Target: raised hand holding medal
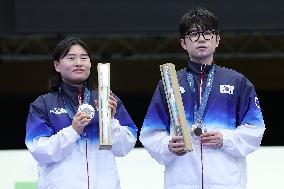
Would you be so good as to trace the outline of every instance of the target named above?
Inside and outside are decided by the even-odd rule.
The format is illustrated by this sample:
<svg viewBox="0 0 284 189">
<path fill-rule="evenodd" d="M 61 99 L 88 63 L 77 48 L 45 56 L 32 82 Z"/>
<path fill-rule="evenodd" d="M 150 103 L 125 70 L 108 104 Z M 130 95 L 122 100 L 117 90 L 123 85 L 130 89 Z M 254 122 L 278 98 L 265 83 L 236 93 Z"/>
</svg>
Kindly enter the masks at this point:
<svg viewBox="0 0 284 189">
<path fill-rule="evenodd" d="M 73 118 L 72 122 L 72 126 L 75 131 L 80 135 L 84 130 L 87 125 L 91 122 L 91 119 L 89 115 L 88 115 L 84 112 L 77 112 Z"/>
<path fill-rule="evenodd" d="M 79 106 L 76 114 L 73 119 L 79 118 L 78 119 L 81 125 L 81 127 L 79 126 L 81 132 L 80 133 L 84 130 L 85 127 L 89 124 L 91 120 L 94 116 L 95 115 L 95 111 L 93 107 L 92 106 L 88 104 L 90 97 L 90 92 L 88 88 L 86 87 L 85 86 L 84 95 L 84 99 L 82 104 L 82 89 L 80 86 L 78 96 L 78 100 Z M 73 122 L 72 123 L 73 125 Z"/>
<path fill-rule="evenodd" d="M 94 117 L 95 113 L 95 112 L 94 108 L 90 105 L 88 104 L 90 99 L 90 92 L 88 88 L 86 87 L 85 86 L 84 95 L 84 100 L 82 104 L 82 89 L 80 86 L 78 96 L 78 100 L 79 106 L 77 112 L 85 112 L 89 117 L 91 119 Z"/>
<path fill-rule="evenodd" d="M 59 90 L 62 95 L 64 105 L 66 109 L 68 115 L 72 120 L 72 126 L 77 133 L 80 134 L 82 133 L 85 128 L 91 121 L 95 114 L 95 112 L 94 108 L 90 105 L 88 104 L 90 99 L 90 91 L 87 87 L 82 87 L 82 85 L 79 89 L 77 99 L 78 97 L 78 102 L 79 106 L 77 111 L 75 115 L 74 114 L 71 109 L 72 109 L 70 105 L 70 104 L 67 103 L 60 86 Z M 82 102 L 82 95 L 84 96 L 83 104 Z M 83 95 L 82 92 L 82 88 L 84 88 L 84 93 Z"/>
</svg>

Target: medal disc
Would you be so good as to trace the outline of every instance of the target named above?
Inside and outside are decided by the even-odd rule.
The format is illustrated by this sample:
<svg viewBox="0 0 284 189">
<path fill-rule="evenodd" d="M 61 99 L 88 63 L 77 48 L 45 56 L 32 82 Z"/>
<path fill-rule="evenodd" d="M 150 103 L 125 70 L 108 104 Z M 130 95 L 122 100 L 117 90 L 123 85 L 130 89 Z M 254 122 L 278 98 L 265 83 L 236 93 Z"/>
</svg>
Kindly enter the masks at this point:
<svg viewBox="0 0 284 189">
<path fill-rule="evenodd" d="M 93 118 L 95 114 L 95 110 L 94 109 L 91 105 L 87 104 L 83 104 L 79 106 L 78 111 L 79 112 L 85 112 L 89 117 L 90 115 L 91 120 Z"/>
<path fill-rule="evenodd" d="M 200 123 L 195 123 L 192 127 L 192 131 L 195 136 L 199 136 L 205 132 L 204 126 Z"/>
<path fill-rule="evenodd" d="M 203 132 L 202 128 L 198 127 L 193 130 L 195 131 L 193 131 L 196 136 L 200 136 Z"/>
</svg>

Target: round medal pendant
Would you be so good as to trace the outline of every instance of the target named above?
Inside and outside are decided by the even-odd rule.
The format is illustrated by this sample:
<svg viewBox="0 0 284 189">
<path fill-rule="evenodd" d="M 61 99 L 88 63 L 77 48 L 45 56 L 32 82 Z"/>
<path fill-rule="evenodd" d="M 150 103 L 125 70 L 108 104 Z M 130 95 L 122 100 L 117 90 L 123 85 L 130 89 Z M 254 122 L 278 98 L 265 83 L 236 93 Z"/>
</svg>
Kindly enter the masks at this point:
<svg viewBox="0 0 284 189">
<path fill-rule="evenodd" d="M 91 120 L 93 118 L 95 114 L 95 110 L 91 105 L 84 103 L 85 104 L 81 104 L 78 109 L 78 112 L 85 112 L 89 117 L 90 115 Z"/>
<path fill-rule="evenodd" d="M 192 127 L 192 131 L 194 135 L 199 137 L 201 134 L 205 133 L 205 130 L 203 125 L 201 124 L 203 123 L 195 123 Z"/>
</svg>

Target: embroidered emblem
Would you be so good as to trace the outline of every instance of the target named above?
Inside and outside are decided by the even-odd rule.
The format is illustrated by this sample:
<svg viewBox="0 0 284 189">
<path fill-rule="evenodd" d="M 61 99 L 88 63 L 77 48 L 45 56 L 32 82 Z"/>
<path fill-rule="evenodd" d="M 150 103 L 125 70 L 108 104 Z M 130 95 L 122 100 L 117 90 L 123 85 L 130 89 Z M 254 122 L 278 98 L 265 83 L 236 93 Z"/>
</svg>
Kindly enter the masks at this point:
<svg viewBox="0 0 284 189">
<path fill-rule="evenodd" d="M 234 88 L 234 86 L 226 85 L 220 85 L 220 93 L 227 94 L 233 94 Z"/>
<path fill-rule="evenodd" d="M 185 92 L 185 89 L 182 87 L 180 87 L 180 92 L 183 93 Z"/>
<path fill-rule="evenodd" d="M 50 109 L 50 113 L 53 113 L 59 115 L 60 114 L 67 113 L 67 111 L 63 108 L 55 108 L 51 110 Z"/>
<path fill-rule="evenodd" d="M 260 105 L 257 97 L 255 97 L 255 103 L 256 107 L 260 109 Z"/>
</svg>

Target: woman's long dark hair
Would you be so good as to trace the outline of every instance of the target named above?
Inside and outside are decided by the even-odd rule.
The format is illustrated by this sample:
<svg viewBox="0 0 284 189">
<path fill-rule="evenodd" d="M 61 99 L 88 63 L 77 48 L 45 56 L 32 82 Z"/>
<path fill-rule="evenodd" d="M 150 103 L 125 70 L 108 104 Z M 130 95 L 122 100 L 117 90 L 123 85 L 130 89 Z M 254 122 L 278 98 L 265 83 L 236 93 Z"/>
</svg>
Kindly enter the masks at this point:
<svg viewBox="0 0 284 189">
<path fill-rule="evenodd" d="M 97 76 L 95 67 L 92 62 L 92 59 L 90 51 L 87 45 L 82 41 L 78 38 L 71 36 L 69 36 L 64 39 L 58 43 L 54 51 L 53 56 L 52 64 L 54 64 L 54 61 L 59 61 L 67 55 L 72 45 L 79 45 L 84 49 L 85 49 L 90 59 L 92 65 L 90 69 L 90 74 L 86 81 L 86 85 L 90 90 L 95 88 L 96 87 L 95 83 L 96 79 Z M 60 85 L 62 81 L 61 74 L 55 70 L 53 65 L 53 69 L 51 71 L 48 81 L 48 90 L 52 92 L 58 91 Z"/>
</svg>

